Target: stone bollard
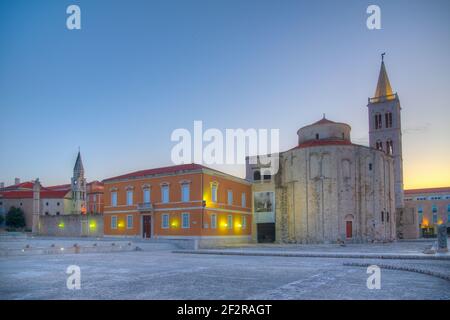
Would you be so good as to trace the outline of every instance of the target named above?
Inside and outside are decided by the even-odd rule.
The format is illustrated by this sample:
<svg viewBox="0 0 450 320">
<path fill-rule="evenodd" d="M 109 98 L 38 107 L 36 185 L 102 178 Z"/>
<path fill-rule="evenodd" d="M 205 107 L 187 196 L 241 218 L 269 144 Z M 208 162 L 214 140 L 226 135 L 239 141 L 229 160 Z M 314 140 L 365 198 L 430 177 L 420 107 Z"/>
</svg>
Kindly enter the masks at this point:
<svg viewBox="0 0 450 320">
<path fill-rule="evenodd" d="M 445 224 L 442 224 L 438 226 L 438 245 L 437 252 L 448 252 L 447 235 L 447 228 Z"/>
</svg>

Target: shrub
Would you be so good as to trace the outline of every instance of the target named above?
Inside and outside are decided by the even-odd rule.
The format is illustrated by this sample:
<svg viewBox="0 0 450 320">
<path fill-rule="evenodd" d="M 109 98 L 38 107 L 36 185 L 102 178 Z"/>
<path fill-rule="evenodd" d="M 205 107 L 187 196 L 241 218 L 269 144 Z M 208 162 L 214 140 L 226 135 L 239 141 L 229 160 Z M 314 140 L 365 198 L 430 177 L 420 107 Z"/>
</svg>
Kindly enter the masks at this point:
<svg viewBox="0 0 450 320">
<path fill-rule="evenodd" d="M 8 227 L 17 228 L 21 228 L 25 227 L 25 218 L 23 210 L 21 208 L 11 207 L 8 212 L 6 216 L 6 224 Z"/>
</svg>

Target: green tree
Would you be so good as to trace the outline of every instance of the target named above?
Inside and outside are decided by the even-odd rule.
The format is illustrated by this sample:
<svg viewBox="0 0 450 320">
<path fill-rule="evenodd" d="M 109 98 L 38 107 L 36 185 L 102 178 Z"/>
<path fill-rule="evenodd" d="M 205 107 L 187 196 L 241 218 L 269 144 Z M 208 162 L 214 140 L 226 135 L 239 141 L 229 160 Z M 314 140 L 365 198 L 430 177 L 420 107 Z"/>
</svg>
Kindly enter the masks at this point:
<svg viewBox="0 0 450 320">
<path fill-rule="evenodd" d="M 21 228 L 25 227 L 25 218 L 23 210 L 21 208 L 11 207 L 8 212 L 6 216 L 6 224 L 8 227 Z"/>
</svg>

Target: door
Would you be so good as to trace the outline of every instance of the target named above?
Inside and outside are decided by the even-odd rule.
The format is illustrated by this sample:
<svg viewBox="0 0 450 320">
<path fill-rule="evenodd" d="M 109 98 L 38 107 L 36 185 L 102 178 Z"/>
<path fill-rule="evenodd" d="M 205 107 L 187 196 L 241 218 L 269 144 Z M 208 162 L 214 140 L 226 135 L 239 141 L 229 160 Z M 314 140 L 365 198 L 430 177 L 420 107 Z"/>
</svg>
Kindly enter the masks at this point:
<svg viewBox="0 0 450 320">
<path fill-rule="evenodd" d="M 147 215 L 145 216 L 143 216 L 143 237 L 146 238 L 150 238 L 151 236 L 151 216 Z"/>
<path fill-rule="evenodd" d="M 346 224 L 346 237 L 348 238 L 352 238 L 352 221 L 347 221 Z"/>
<path fill-rule="evenodd" d="M 274 242 L 275 240 L 275 224 L 273 223 L 258 223 L 257 226 L 257 239 L 259 243 L 267 243 Z"/>
</svg>

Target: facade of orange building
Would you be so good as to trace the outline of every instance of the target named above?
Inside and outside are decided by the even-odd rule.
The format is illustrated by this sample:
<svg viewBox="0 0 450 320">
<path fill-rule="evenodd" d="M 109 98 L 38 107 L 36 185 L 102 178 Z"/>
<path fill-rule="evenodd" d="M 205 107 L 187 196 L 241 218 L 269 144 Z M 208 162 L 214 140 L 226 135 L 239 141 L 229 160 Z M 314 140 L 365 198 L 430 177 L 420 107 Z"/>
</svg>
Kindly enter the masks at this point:
<svg viewBox="0 0 450 320">
<path fill-rule="evenodd" d="M 128 236 L 148 238 L 171 239 L 198 239 L 202 245 L 236 242 L 249 242 L 251 233 L 251 185 L 248 181 L 196 164 L 188 164 L 140 171 L 111 178 L 104 180 L 104 236 Z"/>
</svg>

